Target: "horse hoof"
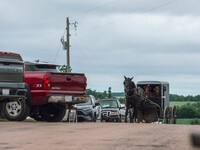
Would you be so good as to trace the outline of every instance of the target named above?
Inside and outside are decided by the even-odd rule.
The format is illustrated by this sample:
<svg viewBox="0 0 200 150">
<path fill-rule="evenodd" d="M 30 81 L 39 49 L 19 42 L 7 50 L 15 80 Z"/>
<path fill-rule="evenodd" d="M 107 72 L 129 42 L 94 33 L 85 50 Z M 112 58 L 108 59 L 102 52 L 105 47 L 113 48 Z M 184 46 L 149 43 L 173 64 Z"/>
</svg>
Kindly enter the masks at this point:
<svg viewBox="0 0 200 150">
<path fill-rule="evenodd" d="M 145 123 L 145 120 L 142 120 L 142 123 Z"/>
</svg>

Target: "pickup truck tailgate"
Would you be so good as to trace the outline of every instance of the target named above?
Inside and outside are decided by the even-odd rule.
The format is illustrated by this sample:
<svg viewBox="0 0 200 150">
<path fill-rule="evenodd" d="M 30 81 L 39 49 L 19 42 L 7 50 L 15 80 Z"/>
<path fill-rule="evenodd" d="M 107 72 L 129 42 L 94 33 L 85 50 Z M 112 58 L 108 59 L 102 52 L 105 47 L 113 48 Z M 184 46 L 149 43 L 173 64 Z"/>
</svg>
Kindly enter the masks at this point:
<svg viewBox="0 0 200 150">
<path fill-rule="evenodd" d="M 86 87 L 86 78 L 84 74 L 70 73 L 59 73 L 61 72 L 57 73 L 58 72 L 54 73 L 51 73 L 51 89 L 55 90 L 59 90 L 76 91 L 85 91 Z"/>
<path fill-rule="evenodd" d="M 24 69 L 23 62 L 21 61 L 12 60 L 6 59 L 8 60 L 2 59 L 0 59 L 0 82 L 23 82 L 23 77 L 24 79 L 23 72 L 23 67 Z"/>
</svg>

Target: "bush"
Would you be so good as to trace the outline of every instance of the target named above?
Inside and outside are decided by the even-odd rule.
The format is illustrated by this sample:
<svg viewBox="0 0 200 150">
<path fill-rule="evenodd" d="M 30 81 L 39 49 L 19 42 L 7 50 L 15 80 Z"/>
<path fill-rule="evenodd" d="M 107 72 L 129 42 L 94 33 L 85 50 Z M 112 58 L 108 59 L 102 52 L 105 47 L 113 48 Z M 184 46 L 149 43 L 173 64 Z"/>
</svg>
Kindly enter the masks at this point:
<svg viewBox="0 0 200 150">
<path fill-rule="evenodd" d="M 188 103 L 186 104 L 181 106 L 177 106 L 177 117 L 180 118 L 200 118 L 200 104 L 198 103 L 192 104 Z"/>
<path fill-rule="evenodd" d="M 191 120 L 190 124 L 194 125 L 199 124 L 199 123 L 198 119 L 194 119 L 192 120 Z"/>
</svg>

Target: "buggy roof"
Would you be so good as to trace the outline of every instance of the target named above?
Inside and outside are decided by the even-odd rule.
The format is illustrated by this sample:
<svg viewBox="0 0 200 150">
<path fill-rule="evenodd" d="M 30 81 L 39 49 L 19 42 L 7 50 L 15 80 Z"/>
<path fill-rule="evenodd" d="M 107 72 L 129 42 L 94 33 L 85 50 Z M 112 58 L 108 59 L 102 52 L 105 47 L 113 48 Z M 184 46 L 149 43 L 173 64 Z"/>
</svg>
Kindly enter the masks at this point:
<svg viewBox="0 0 200 150">
<path fill-rule="evenodd" d="M 139 81 L 138 80 L 137 85 L 147 85 L 145 84 L 153 85 L 151 84 L 160 85 L 169 85 L 169 83 L 165 81 Z"/>
</svg>

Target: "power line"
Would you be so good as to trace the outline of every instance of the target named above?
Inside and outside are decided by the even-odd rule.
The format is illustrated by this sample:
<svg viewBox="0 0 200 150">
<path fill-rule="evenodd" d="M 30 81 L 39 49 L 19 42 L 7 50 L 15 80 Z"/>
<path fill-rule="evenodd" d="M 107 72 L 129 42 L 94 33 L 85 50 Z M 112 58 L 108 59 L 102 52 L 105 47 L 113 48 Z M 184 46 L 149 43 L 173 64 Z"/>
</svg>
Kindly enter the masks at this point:
<svg viewBox="0 0 200 150">
<path fill-rule="evenodd" d="M 60 41 L 59 43 L 60 43 L 55 56 L 53 63 L 55 63 L 58 56 L 59 50 L 60 52 L 61 45 Z M 61 36 L 62 38 L 64 36 L 65 32 L 65 30 Z"/>
<path fill-rule="evenodd" d="M 146 12 L 149 12 L 159 8 L 164 7 L 171 4 L 176 2 L 180 0 L 173 0 L 162 4 L 148 9 L 143 10 L 142 9 L 140 13 L 132 16 L 120 19 L 106 23 L 98 26 L 93 27 L 89 29 L 84 30 L 81 32 L 84 32 L 96 29 L 96 28 L 100 28 L 104 26 L 116 23 L 120 21 L 132 18 L 140 15 Z"/>
<path fill-rule="evenodd" d="M 90 64 L 88 65 L 94 69 L 92 70 L 98 74 L 99 74 L 103 73 L 101 72 L 96 68 L 98 67 L 95 67 L 94 63 L 91 62 L 90 59 L 83 59 L 85 60 Z M 75 44 L 80 52 L 84 55 L 84 58 L 86 58 L 90 55 L 85 54 L 85 51 L 82 51 L 82 48 L 80 48 L 78 42 L 76 42 L 76 40 L 72 38 L 71 38 L 75 43 Z M 109 83 L 108 79 L 107 81 L 102 75 L 102 79 L 101 77 L 102 81 L 104 81 L 105 83 Z M 84 46 L 83 48 L 86 50 L 87 50 L 87 47 Z"/>
<path fill-rule="evenodd" d="M 74 17 L 80 15 L 84 15 L 82 14 L 88 13 L 97 9 L 99 9 L 106 6 L 111 4 L 117 1 L 120 1 L 118 0 L 113 0 L 113 1 L 106 3 L 103 4 L 98 6 L 91 9 L 86 10 L 78 13 L 71 16 L 69 17 Z"/>
</svg>

